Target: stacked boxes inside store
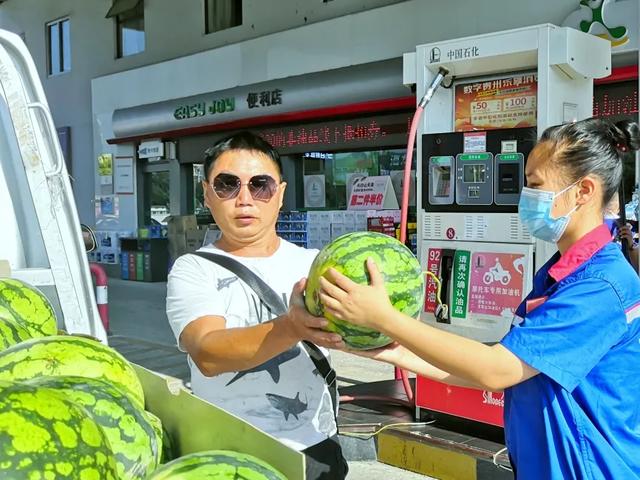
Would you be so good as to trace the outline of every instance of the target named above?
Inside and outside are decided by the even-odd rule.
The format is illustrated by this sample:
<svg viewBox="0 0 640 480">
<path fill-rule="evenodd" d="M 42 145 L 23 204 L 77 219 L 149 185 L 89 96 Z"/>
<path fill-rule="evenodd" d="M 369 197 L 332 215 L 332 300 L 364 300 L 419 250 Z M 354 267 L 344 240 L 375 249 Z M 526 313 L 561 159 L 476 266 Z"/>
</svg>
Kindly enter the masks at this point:
<svg viewBox="0 0 640 480">
<path fill-rule="evenodd" d="M 367 229 L 367 212 L 331 211 L 311 211 L 307 212 L 285 211 L 280 213 L 276 227 L 277 234 L 282 238 L 302 247 L 319 249 L 341 235 L 355 231 L 362 231 Z"/>
<path fill-rule="evenodd" d="M 310 221 L 309 230 L 309 241 L 308 248 L 316 249 L 320 249 L 331 241 L 331 211 L 315 211 L 313 212 L 308 212 Z"/>
<path fill-rule="evenodd" d="M 205 232 L 199 229 L 197 223 L 196 215 L 172 215 L 167 220 L 169 231 L 169 254 L 172 262 L 182 255 L 191 252 L 195 251 L 201 246 L 204 239 Z"/>
<path fill-rule="evenodd" d="M 187 245 L 187 238 L 193 241 L 195 234 L 193 232 L 198 229 L 197 220 L 195 215 L 172 215 L 167 218 L 168 236 L 169 255 L 172 264 L 180 255 L 188 252 Z"/>
<path fill-rule="evenodd" d="M 282 238 L 301 247 L 308 247 L 309 239 L 309 224 L 307 212 L 301 212 L 293 211 L 291 212 L 280 212 L 276 226 L 276 233 Z"/>
<path fill-rule="evenodd" d="M 168 242 L 169 258 L 170 266 L 180 256 L 189 253 L 193 253 L 204 245 L 210 244 L 216 241 L 220 236 L 220 232 L 215 225 L 198 225 L 196 215 L 173 215 L 167 218 L 168 232 Z"/>
<path fill-rule="evenodd" d="M 296 211 L 284 211 L 280 213 L 276 227 L 277 234 L 282 238 L 305 248 L 320 249 L 335 239 L 344 234 L 357 231 L 375 231 L 399 238 L 400 210 L 366 211 L 333 210 L 300 212 Z M 416 223 L 409 223 L 407 238 L 413 252 L 416 253 Z"/>
</svg>

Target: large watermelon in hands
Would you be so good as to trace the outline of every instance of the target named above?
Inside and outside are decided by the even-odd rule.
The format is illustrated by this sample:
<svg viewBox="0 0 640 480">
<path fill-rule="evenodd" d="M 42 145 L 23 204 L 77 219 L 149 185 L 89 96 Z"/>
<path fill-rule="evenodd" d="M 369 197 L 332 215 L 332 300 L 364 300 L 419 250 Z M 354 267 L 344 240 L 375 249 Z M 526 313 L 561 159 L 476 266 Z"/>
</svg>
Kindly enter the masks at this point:
<svg viewBox="0 0 640 480">
<path fill-rule="evenodd" d="M 251 455 L 223 450 L 216 450 L 186 455 L 170 462 L 156 470 L 147 480 L 204 480 L 209 479 L 214 480 L 286 480 L 285 476 L 265 462 Z"/>
<path fill-rule="evenodd" d="M 15 480 L 46 479 L 117 480 L 116 462 L 104 433 L 96 423 L 82 408 L 75 405 L 56 392 L 18 383 L 0 382 L 0 478 Z"/>
<path fill-rule="evenodd" d="M 56 377 L 77 376 L 101 379 L 120 389 L 126 395 L 139 407 L 144 407 L 144 393 L 140 382 L 131 364 L 115 350 L 95 340 L 74 336 L 50 336 L 50 337 L 31 339 L 18 344 L 0 353 L 0 380 L 13 381 L 22 381 L 44 376 Z"/>
<path fill-rule="evenodd" d="M 320 284 L 319 280 L 329 268 L 333 268 L 358 284 L 369 284 L 370 280 L 366 263 L 367 258 L 371 257 L 384 277 L 385 287 L 394 308 L 413 318 L 417 317 L 423 305 L 425 287 L 423 274 L 417 259 L 407 247 L 393 237 L 375 232 L 354 232 L 339 237 L 322 249 L 313 262 L 308 276 L 305 294 L 306 308 L 314 315 L 323 316 L 329 320 L 328 330 L 340 334 L 346 345 L 353 349 L 364 350 L 378 348 L 391 343 L 391 339 L 377 331 L 336 319 L 325 311 L 319 299 Z"/>
<path fill-rule="evenodd" d="M 57 334 L 57 323 L 54 310 L 47 298 L 42 292 L 23 281 L 15 279 L 2 278 L 0 281 L 0 306 L 5 308 L 14 316 L 16 320 L 29 334 L 33 338 Z"/>
</svg>

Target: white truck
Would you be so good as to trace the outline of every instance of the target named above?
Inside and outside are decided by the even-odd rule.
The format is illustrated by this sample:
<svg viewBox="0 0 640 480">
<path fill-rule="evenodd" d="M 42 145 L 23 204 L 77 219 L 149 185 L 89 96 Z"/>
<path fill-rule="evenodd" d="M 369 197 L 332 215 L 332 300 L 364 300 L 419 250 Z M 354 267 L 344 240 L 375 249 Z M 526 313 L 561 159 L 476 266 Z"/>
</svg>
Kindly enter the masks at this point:
<svg viewBox="0 0 640 480">
<path fill-rule="evenodd" d="M 99 315 L 79 221 L 66 167 L 52 118 L 36 68 L 26 47 L 18 36 L 0 30 L 0 224 L 2 231 L 0 238 L 0 275 L 11 276 L 25 281 L 41 289 L 50 299 L 63 323 L 59 327 L 69 332 L 91 335 L 106 342 L 107 337 Z"/>
</svg>

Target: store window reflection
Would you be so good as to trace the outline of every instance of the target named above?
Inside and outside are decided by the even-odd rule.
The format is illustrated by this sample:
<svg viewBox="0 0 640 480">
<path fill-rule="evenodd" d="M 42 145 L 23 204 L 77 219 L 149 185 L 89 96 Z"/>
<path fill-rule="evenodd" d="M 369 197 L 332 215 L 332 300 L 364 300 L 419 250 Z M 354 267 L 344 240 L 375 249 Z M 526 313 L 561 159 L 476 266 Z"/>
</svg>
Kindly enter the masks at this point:
<svg viewBox="0 0 640 480">
<path fill-rule="evenodd" d="M 309 152 L 303 155 L 303 171 L 305 178 L 305 205 L 300 205 L 299 208 L 309 208 L 346 209 L 352 185 L 358 180 L 366 176 L 390 176 L 399 205 L 401 200 L 402 190 L 403 171 L 405 164 L 406 150 L 385 150 L 329 153 L 325 152 Z M 318 199 L 318 181 L 324 181 L 324 203 Z M 411 200 L 415 199 L 415 170 L 412 170 L 412 177 Z"/>
<path fill-rule="evenodd" d="M 148 203 L 148 211 L 149 218 L 145 220 L 145 224 L 158 225 L 160 224 L 165 225 L 167 216 L 169 216 L 169 171 L 162 171 L 160 172 L 151 172 L 146 174 L 146 180 L 149 187 L 144 189 L 148 194 L 147 205 Z"/>
</svg>

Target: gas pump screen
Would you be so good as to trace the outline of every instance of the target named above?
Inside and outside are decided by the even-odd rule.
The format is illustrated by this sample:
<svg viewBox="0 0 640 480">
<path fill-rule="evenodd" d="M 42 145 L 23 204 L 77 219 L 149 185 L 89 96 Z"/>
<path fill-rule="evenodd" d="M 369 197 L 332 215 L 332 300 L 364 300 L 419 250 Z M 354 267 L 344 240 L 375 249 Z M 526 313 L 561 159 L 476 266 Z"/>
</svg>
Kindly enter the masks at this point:
<svg viewBox="0 0 640 480">
<path fill-rule="evenodd" d="M 435 197 L 447 197 L 450 195 L 451 187 L 451 166 L 439 166 L 435 168 L 434 167 L 433 172 L 434 187 L 433 189 Z"/>
<path fill-rule="evenodd" d="M 520 165 L 516 163 L 507 163 L 498 165 L 498 175 L 499 179 L 498 190 L 499 194 L 519 194 L 519 189 Z"/>
<path fill-rule="evenodd" d="M 467 164 L 463 166 L 463 183 L 486 183 L 486 168 L 484 164 Z"/>
</svg>

